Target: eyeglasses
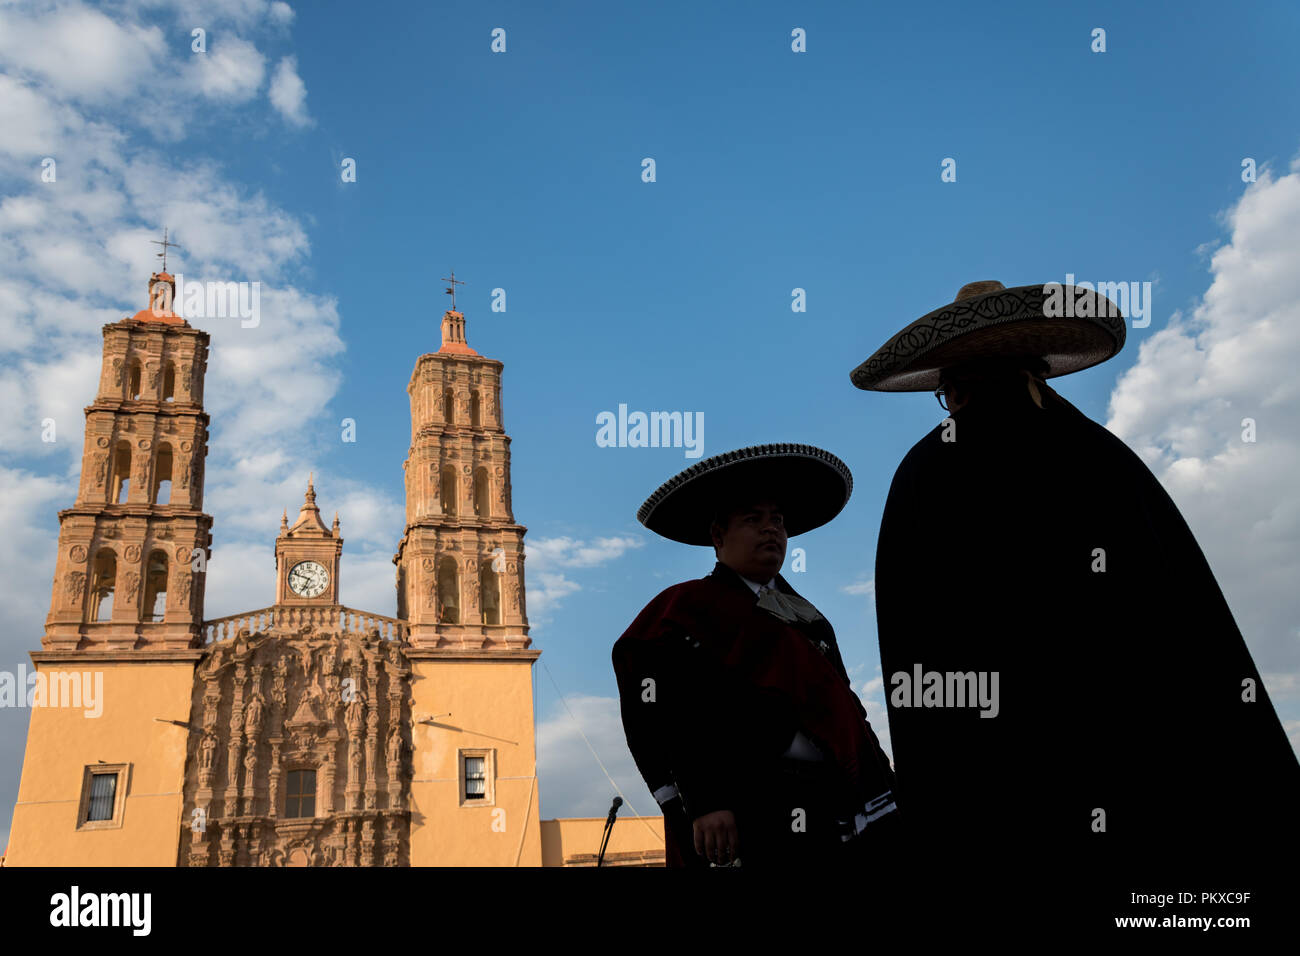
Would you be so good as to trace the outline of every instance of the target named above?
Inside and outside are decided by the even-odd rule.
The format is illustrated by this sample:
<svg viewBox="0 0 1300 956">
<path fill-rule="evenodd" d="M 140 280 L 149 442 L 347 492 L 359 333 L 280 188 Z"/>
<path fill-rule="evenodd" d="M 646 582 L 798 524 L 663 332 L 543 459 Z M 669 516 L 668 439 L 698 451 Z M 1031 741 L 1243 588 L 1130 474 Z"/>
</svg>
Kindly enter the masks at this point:
<svg viewBox="0 0 1300 956">
<path fill-rule="evenodd" d="M 941 385 L 935 390 L 934 394 L 942 408 L 946 411 L 950 410 L 946 402 L 946 386 Z"/>
</svg>

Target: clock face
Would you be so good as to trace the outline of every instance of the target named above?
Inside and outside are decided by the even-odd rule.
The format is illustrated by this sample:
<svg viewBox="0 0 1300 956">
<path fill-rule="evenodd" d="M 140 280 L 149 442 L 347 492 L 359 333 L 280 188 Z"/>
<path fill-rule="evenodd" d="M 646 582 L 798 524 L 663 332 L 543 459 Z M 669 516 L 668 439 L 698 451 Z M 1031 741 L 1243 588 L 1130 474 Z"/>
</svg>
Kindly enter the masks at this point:
<svg viewBox="0 0 1300 956">
<path fill-rule="evenodd" d="M 288 583 L 291 590 L 300 597 L 311 598 L 318 596 L 325 591 L 329 581 L 329 574 L 325 567 L 315 561 L 308 561 L 299 562 L 291 568 L 288 575 Z"/>
</svg>

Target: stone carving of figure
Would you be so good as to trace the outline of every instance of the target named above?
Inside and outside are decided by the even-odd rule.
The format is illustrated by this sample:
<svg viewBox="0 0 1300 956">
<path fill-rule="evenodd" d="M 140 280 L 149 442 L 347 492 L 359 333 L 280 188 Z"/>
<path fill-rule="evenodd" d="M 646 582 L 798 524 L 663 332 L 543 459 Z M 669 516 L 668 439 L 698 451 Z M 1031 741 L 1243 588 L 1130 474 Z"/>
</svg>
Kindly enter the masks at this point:
<svg viewBox="0 0 1300 956">
<path fill-rule="evenodd" d="M 97 452 L 92 459 L 92 472 L 94 479 L 95 488 L 101 488 L 106 484 L 108 469 L 107 467 L 109 455 L 105 452 Z"/>
<path fill-rule="evenodd" d="M 402 742 L 399 728 L 394 727 L 388 739 L 386 756 L 390 774 L 395 778 L 399 775 L 401 770 Z"/>
<path fill-rule="evenodd" d="M 362 756 L 360 748 L 359 741 L 354 740 L 349 752 L 349 769 L 351 781 L 360 781 L 361 773 Z"/>
<path fill-rule="evenodd" d="M 146 366 L 148 374 L 148 388 L 151 390 L 156 390 L 158 385 L 159 371 L 158 363 L 154 362 L 149 362 Z"/>
<path fill-rule="evenodd" d="M 264 708 L 260 695 L 254 695 L 248 703 L 245 719 L 245 733 L 251 738 L 255 739 L 260 733 L 262 726 Z"/>
<path fill-rule="evenodd" d="M 200 747 L 200 768 L 204 770 L 212 770 L 217 744 L 217 740 L 215 735 L 211 733 L 204 733 Z"/>
<path fill-rule="evenodd" d="M 130 607 L 135 606 L 139 592 L 140 580 L 140 575 L 132 570 L 125 575 L 124 579 L 127 604 Z"/>
<path fill-rule="evenodd" d="M 64 589 L 69 603 L 74 603 L 80 599 L 84 593 L 86 578 L 86 573 L 79 571 L 68 572 L 65 576 Z"/>
<path fill-rule="evenodd" d="M 364 702 L 361 694 L 356 694 L 347 706 L 346 715 L 346 721 L 349 728 L 352 729 L 359 728 L 364 720 Z"/>
</svg>

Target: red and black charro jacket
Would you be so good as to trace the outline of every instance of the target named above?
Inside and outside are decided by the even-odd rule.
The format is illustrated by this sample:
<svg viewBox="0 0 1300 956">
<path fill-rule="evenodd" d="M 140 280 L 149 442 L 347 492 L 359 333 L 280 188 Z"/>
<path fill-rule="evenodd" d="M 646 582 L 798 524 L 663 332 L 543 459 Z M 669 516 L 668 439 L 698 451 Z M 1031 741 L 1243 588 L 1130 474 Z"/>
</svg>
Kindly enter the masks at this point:
<svg viewBox="0 0 1300 956">
<path fill-rule="evenodd" d="M 690 821 L 709 812 L 752 804 L 778 756 L 784 753 L 799 730 L 829 757 L 849 811 L 892 789 L 893 774 L 845 670 L 831 626 L 827 620 L 787 623 L 756 606 L 757 596 L 734 571 L 719 562 L 709 576 L 670 587 L 651 601 L 615 643 L 612 658 L 619 686 L 622 718 L 629 748 L 645 781 L 664 809 L 667 866 L 708 865 L 694 853 Z M 799 596 L 781 576 L 776 576 L 777 591 Z"/>
</svg>

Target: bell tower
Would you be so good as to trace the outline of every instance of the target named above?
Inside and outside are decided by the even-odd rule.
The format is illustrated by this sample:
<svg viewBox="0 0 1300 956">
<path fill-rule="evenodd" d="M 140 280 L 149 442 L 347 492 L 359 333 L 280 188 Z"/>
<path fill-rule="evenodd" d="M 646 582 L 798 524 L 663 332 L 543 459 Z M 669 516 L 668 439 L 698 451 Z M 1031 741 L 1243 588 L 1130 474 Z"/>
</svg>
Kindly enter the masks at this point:
<svg viewBox="0 0 1300 956">
<path fill-rule="evenodd" d="M 276 542 L 277 584 L 276 606 L 330 606 L 339 604 L 338 578 L 343 541 L 341 537 L 337 512 L 331 529 L 327 529 L 321 519 L 312 482 L 309 476 L 305 499 L 295 523 L 290 527 L 285 513 Z"/>
<path fill-rule="evenodd" d="M 503 428 L 501 397 L 502 362 L 479 355 L 465 340 L 465 316 L 454 307 L 455 273 L 451 276 L 452 307 L 441 316 L 442 347 L 417 359 L 408 387 L 412 425 L 411 445 L 405 462 L 406 522 L 394 559 L 397 569 L 397 616 L 407 623 L 409 642 L 403 652 L 411 664 L 412 764 L 422 770 L 411 783 L 411 807 L 417 807 L 430 825 L 413 829 L 410 846 L 411 866 L 483 865 L 483 853 L 466 840 L 458 844 L 446 835 L 492 831 L 492 819 L 504 820 L 508 837 L 493 853 L 507 865 L 518 865 L 519 847 L 542 844 L 538 814 L 532 666 L 541 652 L 531 646 L 525 605 L 523 527 L 515 521 L 511 506 L 510 441 Z"/>
<path fill-rule="evenodd" d="M 203 408 L 203 384 L 210 337 L 171 311 L 176 285 L 166 271 L 150 275 L 148 308 L 105 327 L 101 376 L 93 403 L 87 407 L 80 485 L 75 505 L 59 512 L 60 530 L 53 593 L 42 644 L 45 650 L 125 650 L 143 648 L 181 649 L 200 646 L 204 582 L 212 518 L 203 512 L 203 467 L 207 449 L 209 419 Z"/>
<path fill-rule="evenodd" d="M 406 526 L 393 562 L 397 565 L 398 617 L 408 620 L 413 647 L 529 648 L 525 601 L 523 537 L 527 529 L 513 520 L 510 492 L 510 440 L 501 424 L 501 362 L 481 356 L 465 342 L 465 317 L 454 306 L 443 314 L 441 349 L 418 357 L 408 388 L 412 423 L 411 445 L 405 462 Z"/>
<path fill-rule="evenodd" d="M 30 655 L 46 687 L 64 688 L 59 706 L 37 706 L 32 710 L 6 866 L 169 866 L 175 864 L 196 663 L 204 656 L 203 607 L 212 518 L 203 512 L 203 481 L 209 419 L 203 408 L 203 385 L 210 337 L 173 312 L 174 283 L 165 266 L 149 280 L 149 307 L 104 327 L 101 374 L 92 404 L 87 405 L 81 475 L 75 503 L 58 514 L 60 523 L 53 592 L 40 649 Z"/>
</svg>

